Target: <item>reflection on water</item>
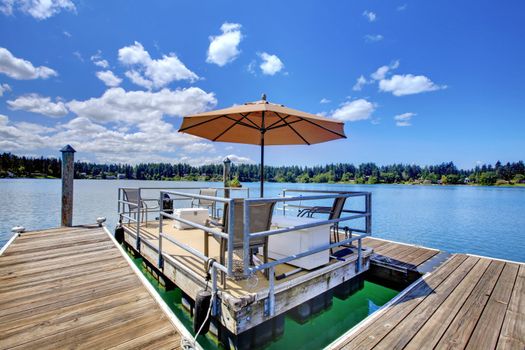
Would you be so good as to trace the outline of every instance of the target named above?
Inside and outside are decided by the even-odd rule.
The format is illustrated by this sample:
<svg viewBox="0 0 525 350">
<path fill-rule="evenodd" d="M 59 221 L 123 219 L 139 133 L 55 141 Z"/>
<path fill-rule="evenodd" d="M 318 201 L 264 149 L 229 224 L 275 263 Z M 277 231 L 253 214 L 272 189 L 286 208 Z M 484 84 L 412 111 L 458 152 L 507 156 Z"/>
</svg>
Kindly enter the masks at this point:
<svg viewBox="0 0 525 350">
<path fill-rule="evenodd" d="M 373 192 L 373 235 L 384 238 L 432 247 L 452 252 L 464 252 L 521 261 L 525 260 L 525 188 L 445 186 L 364 185 L 316 184 L 280 184 L 270 183 L 265 185 L 266 196 L 277 196 L 283 188 L 366 191 Z M 0 179 L 0 245 L 9 238 L 11 227 L 20 224 L 30 229 L 57 227 L 60 223 L 60 180 L 32 179 Z M 97 216 L 106 216 L 111 230 L 117 223 L 117 188 L 123 186 L 172 187 L 221 186 L 216 183 L 116 180 L 75 180 L 74 197 L 74 224 L 94 223 Z M 244 184 L 252 189 L 251 194 L 257 194 L 258 183 Z"/>
</svg>

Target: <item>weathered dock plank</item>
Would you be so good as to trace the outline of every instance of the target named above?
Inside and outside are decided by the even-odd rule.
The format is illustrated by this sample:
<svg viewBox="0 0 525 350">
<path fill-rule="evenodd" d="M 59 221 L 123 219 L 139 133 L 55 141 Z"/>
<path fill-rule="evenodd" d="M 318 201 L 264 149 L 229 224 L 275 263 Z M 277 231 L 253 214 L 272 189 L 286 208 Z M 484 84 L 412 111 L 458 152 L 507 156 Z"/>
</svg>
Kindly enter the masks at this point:
<svg viewBox="0 0 525 350">
<path fill-rule="evenodd" d="M 423 277 L 394 301 L 333 343 L 331 348 L 344 349 L 515 349 L 525 349 L 524 289 L 525 265 L 518 263 L 502 261 L 489 258 L 456 254 L 432 272 Z"/>
<path fill-rule="evenodd" d="M 497 349 L 525 349 L 525 265 L 521 265 L 519 270 L 510 301 L 508 306 L 499 340 L 498 339 Z"/>
<path fill-rule="evenodd" d="M 363 240 L 363 246 L 374 249 L 374 254 L 371 259 L 372 262 L 376 261 L 382 263 L 387 263 L 395 267 L 407 269 L 415 271 L 421 265 L 440 253 L 440 251 L 435 249 L 400 243 L 371 237 L 368 237 Z"/>
<path fill-rule="evenodd" d="M 141 348 L 172 349 L 180 347 L 180 333 L 149 291 L 104 230 L 97 227 L 74 227 L 25 233 L 13 241 L 0 257 L 0 349 L 11 348 L 17 349 L 102 348 L 114 348 L 124 349 Z"/>
<path fill-rule="evenodd" d="M 370 349 L 377 345 L 381 340 L 423 301 L 425 297 L 441 284 L 441 282 L 451 274 L 466 260 L 466 256 L 455 256 L 444 264 L 436 273 L 431 275 L 428 279 L 423 280 L 394 304 L 387 308 L 380 318 L 373 319 L 371 323 L 357 332 L 346 337 L 343 340 L 337 347 L 343 349 Z"/>
<path fill-rule="evenodd" d="M 466 349 L 495 348 L 499 337 L 500 330 L 504 320 L 505 315 L 514 285 L 519 266 L 515 264 L 506 263 L 504 268 L 492 293 L 480 317 L 467 345 Z"/>
</svg>

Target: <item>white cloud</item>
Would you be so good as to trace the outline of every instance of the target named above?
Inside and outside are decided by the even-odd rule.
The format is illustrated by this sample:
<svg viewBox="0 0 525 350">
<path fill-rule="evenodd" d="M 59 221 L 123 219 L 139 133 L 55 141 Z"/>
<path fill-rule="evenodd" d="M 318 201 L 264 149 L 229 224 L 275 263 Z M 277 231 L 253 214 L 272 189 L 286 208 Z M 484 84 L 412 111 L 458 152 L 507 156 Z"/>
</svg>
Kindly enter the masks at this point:
<svg viewBox="0 0 525 350">
<path fill-rule="evenodd" d="M 239 164 L 244 163 L 251 164 L 255 163 L 251 158 L 237 155 L 233 154 L 227 155 L 221 155 L 213 157 L 205 157 L 207 156 L 199 157 L 194 157 L 184 156 L 178 159 L 178 161 L 183 163 L 187 163 L 191 165 L 214 164 L 222 164 L 224 159 L 227 157 L 235 164 Z"/>
<path fill-rule="evenodd" d="M 356 100 L 350 101 L 344 103 L 337 109 L 331 112 L 330 114 L 332 118 L 344 121 L 356 121 L 369 119 L 375 109 L 375 105 L 372 103 L 364 99 L 360 99 Z"/>
<path fill-rule="evenodd" d="M 134 70 L 130 70 L 125 72 L 125 76 L 129 79 L 135 84 L 146 88 L 149 90 L 153 87 L 153 82 L 149 80 L 144 78 L 139 72 Z"/>
<path fill-rule="evenodd" d="M 108 61 L 102 58 L 102 53 L 99 49 L 96 54 L 92 55 L 90 58 L 94 65 L 95 65 L 104 69 L 109 67 L 109 65 Z"/>
<path fill-rule="evenodd" d="M 0 97 L 2 97 L 5 92 L 7 92 L 12 91 L 11 86 L 6 83 L 2 84 L 0 84 Z"/>
<path fill-rule="evenodd" d="M 217 36 L 209 36 L 210 43 L 207 54 L 207 58 L 206 62 L 216 64 L 222 67 L 223 66 L 235 60 L 241 52 L 238 47 L 243 37 L 241 31 L 241 24 L 233 23 L 224 22 L 221 27 L 222 34 Z"/>
<path fill-rule="evenodd" d="M 411 119 L 417 114 L 410 112 L 406 113 L 394 116 L 394 120 L 396 121 L 396 126 L 401 127 L 411 126 Z"/>
<path fill-rule="evenodd" d="M 246 68 L 248 72 L 254 75 L 256 75 L 256 64 L 257 64 L 256 60 L 252 60 L 248 65 Z"/>
<path fill-rule="evenodd" d="M 379 90 L 386 92 L 392 92 L 393 95 L 397 96 L 401 96 L 420 93 L 424 92 L 433 91 L 446 88 L 446 86 L 441 86 L 437 85 L 431 81 L 428 77 L 422 75 L 416 76 L 409 74 L 404 75 L 395 75 L 388 79 L 384 79 L 380 80 L 379 85 Z"/>
<path fill-rule="evenodd" d="M 226 157 L 228 158 L 234 163 L 254 163 L 254 161 L 248 157 L 240 156 L 233 154 L 228 154 L 230 155 L 222 156 L 221 159 L 221 163 Z"/>
<path fill-rule="evenodd" d="M 82 55 L 79 51 L 74 51 L 73 54 L 80 62 L 84 62 L 84 59 Z"/>
<path fill-rule="evenodd" d="M 10 152 L 17 151 L 29 151 L 47 147 L 49 139 L 49 133 L 55 129 L 36 124 L 26 122 L 12 123 L 6 115 L 0 115 L 0 149 Z"/>
<path fill-rule="evenodd" d="M 63 10 L 75 12 L 76 10 L 75 4 L 69 0 L 0 0 L 0 11 L 7 15 L 12 15 L 15 9 L 23 13 L 31 16 L 39 20 L 43 20 L 51 17 L 59 13 Z"/>
<path fill-rule="evenodd" d="M 71 38 L 72 36 L 72 34 L 67 31 L 64 30 L 63 33 L 64 36 L 68 38 Z"/>
<path fill-rule="evenodd" d="M 363 86 L 367 84 L 368 82 L 364 76 L 362 74 L 361 76 L 357 78 L 356 82 L 352 88 L 354 91 L 358 91 L 362 90 Z"/>
<path fill-rule="evenodd" d="M 144 48 L 141 43 L 135 41 L 133 45 L 119 49 L 119 62 L 132 68 L 126 72 L 126 76 L 131 79 L 133 83 L 145 87 L 149 89 L 154 88 L 161 88 L 169 84 L 174 81 L 185 80 L 194 81 L 200 78 L 197 75 L 186 67 L 173 52 L 168 55 L 163 55 L 162 59 L 152 59 L 150 55 Z"/>
<path fill-rule="evenodd" d="M 383 35 L 379 34 L 371 35 L 373 34 L 368 34 L 364 36 L 365 40 L 365 41 L 370 42 L 376 42 L 380 41 L 384 39 Z"/>
<path fill-rule="evenodd" d="M 159 120 L 163 115 L 178 116 L 196 113 L 212 108 L 216 105 L 217 101 L 213 93 L 207 93 L 199 88 L 191 87 L 190 88 L 173 90 L 165 89 L 156 92 L 138 91 L 126 91 L 121 88 L 114 88 L 108 89 L 100 98 L 93 98 L 83 101 L 79 101 L 73 100 L 67 104 L 70 110 L 79 116 L 88 118 L 94 121 L 105 123 L 112 122 L 137 123 L 139 124 L 155 120 Z"/>
<path fill-rule="evenodd" d="M 126 91 L 121 88 L 110 88 L 102 96 L 85 100 L 74 100 L 67 103 L 35 95 L 24 96 L 8 103 L 11 108 L 28 110 L 49 115 L 58 115 L 69 111 L 74 114 L 74 118 L 68 121 L 60 120 L 49 126 L 47 121 L 40 124 L 10 121 L 7 116 L 0 116 L 0 149 L 10 152 L 33 153 L 52 148 L 59 148 L 66 144 L 70 144 L 93 161 L 102 162 L 123 162 L 135 164 L 141 162 L 180 162 L 184 157 L 188 157 L 191 163 L 197 165 L 205 162 L 221 162 L 223 157 L 208 156 L 215 153 L 214 145 L 194 136 L 177 132 L 174 124 L 165 119 L 170 117 L 196 113 L 215 107 L 217 102 L 213 93 L 208 93 L 195 87 L 185 89 L 174 90 L 164 89 L 156 92 L 140 91 Z M 235 160 L 243 161 L 241 157 Z"/>
<path fill-rule="evenodd" d="M 100 60 L 93 61 L 94 64 L 99 67 L 104 68 L 108 68 L 109 66 L 109 65 L 108 61 L 104 59 L 100 59 Z"/>
<path fill-rule="evenodd" d="M 401 5 L 397 7 L 397 11 L 403 11 L 407 8 L 408 4 L 404 3 L 406 4 Z"/>
<path fill-rule="evenodd" d="M 195 154 L 190 157 L 192 164 L 200 164 L 214 150 L 213 145 L 202 142 L 199 138 L 186 134 L 178 133 L 173 124 L 164 120 L 166 115 L 171 116 L 201 112 L 216 105 L 216 100 L 213 93 L 207 93 L 197 88 L 193 87 L 188 89 L 171 91 L 166 89 L 157 92 L 133 91 L 126 91 L 120 88 L 108 89 L 100 98 L 93 98 L 83 101 L 71 101 L 67 105 L 76 116 L 67 122 L 59 122 L 52 127 L 37 124 L 23 123 L 13 123 L 5 116 L 0 116 L 0 150 L 25 153 L 48 148 L 59 148 L 68 143 L 97 162 L 123 162 L 130 163 L 167 161 L 178 162 L 182 160 L 181 151 Z"/>
<path fill-rule="evenodd" d="M 326 98 L 322 98 L 320 101 L 321 104 L 326 104 L 331 103 L 331 100 L 330 100 Z"/>
<path fill-rule="evenodd" d="M 215 148 L 211 143 L 197 142 L 195 143 L 188 144 L 182 147 L 183 151 L 187 152 L 188 153 L 195 153 L 214 152 Z"/>
<path fill-rule="evenodd" d="M 399 66 L 399 60 L 397 60 L 387 66 L 388 65 L 386 65 L 379 67 L 375 72 L 371 74 L 371 78 L 374 80 L 381 80 L 385 78 L 387 74 L 390 70 L 397 69 Z"/>
<path fill-rule="evenodd" d="M 284 66 L 283 62 L 275 55 L 266 53 L 267 52 L 263 52 L 257 55 L 262 59 L 262 63 L 260 65 L 261 71 L 262 69 L 263 74 L 268 75 L 274 75 L 278 72 L 282 70 Z"/>
<path fill-rule="evenodd" d="M 109 163 L 125 163 L 132 164 L 154 162 L 168 162 L 172 163 L 181 162 L 197 165 L 212 163 L 221 163 L 225 156 L 208 156 L 209 147 L 202 147 L 200 155 L 197 148 L 191 156 L 179 154 L 191 150 L 191 147 L 199 139 L 190 135 L 178 133 L 173 124 L 158 120 L 153 123 L 139 124 L 136 131 L 130 131 L 125 128 L 113 129 L 94 122 L 86 117 L 77 117 L 65 123 L 59 123 L 53 127 L 29 123 L 16 123 L 10 122 L 8 117 L 0 115 L 0 149 L 10 152 L 20 152 L 27 153 L 49 148 L 54 148 L 58 149 L 65 144 L 70 144 L 77 150 L 94 161 Z M 231 154 L 227 156 L 235 163 L 255 163 L 249 158 Z"/>
<path fill-rule="evenodd" d="M 56 102 L 52 102 L 51 97 L 44 97 L 37 94 L 28 94 L 30 95 L 21 96 L 14 100 L 8 100 L 7 103 L 10 109 L 15 110 L 22 110 L 45 115 L 51 117 L 61 117 L 67 115 L 68 111 L 65 104 L 61 101 Z"/>
<path fill-rule="evenodd" d="M 15 57 L 7 49 L 0 47 L 0 73 L 4 73 L 11 78 L 21 80 L 37 79 L 39 78 L 46 79 L 52 76 L 58 75 L 57 72 L 50 68 L 45 66 L 35 67 L 30 61 Z"/>
<path fill-rule="evenodd" d="M 110 87 L 114 87 L 119 86 L 122 81 L 122 79 L 116 76 L 112 71 L 108 70 L 104 71 L 100 71 L 96 73 L 97 78 L 104 82 L 106 86 Z"/>
<path fill-rule="evenodd" d="M 71 144 L 77 151 L 93 155 L 97 162 L 122 162 L 134 164 L 141 162 L 177 161 L 177 158 L 170 158 L 160 155 L 161 152 L 175 152 L 184 145 L 193 142 L 193 138 L 188 136 L 177 133 L 172 124 L 161 121 L 158 129 L 154 130 L 143 129 L 133 132 L 128 132 L 109 129 L 84 117 L 77 117 L 64 124 L 58 124 L 52 128 L 37 124 L 27 123 L 13 123 L 5 116 L 0 116 L 0 149 L 13 152 L 26 152 L 49 148 L 59 148 L 66 144 Z"/>
<path fill-rule="evenodd" d="M 362 15 L 370 22 L 374 22 L 377 18 L 376 13 L 375 13 L 371 11 L 365 10 Z"/>
</svg>

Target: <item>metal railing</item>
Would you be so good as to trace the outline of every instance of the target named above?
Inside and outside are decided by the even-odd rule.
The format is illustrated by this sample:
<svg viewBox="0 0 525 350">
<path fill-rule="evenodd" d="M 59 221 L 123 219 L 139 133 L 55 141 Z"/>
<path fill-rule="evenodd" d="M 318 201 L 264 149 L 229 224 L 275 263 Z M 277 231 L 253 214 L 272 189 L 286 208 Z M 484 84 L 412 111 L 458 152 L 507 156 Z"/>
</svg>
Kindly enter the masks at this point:
<svg viewBox="0 0 525 350">
<path fill-rule="evenodd" d="M 292 204 L 288 204 L 286 198 L 286 193 L 304 193 L 313 194 L 311 193 L 320 194 L 347 194 L 346 198 L 353 197 L 362 197 L 365 199 L 364 210 L 358 210 L 344 209 L 343 207 L 342 213 L 364 214 L 370 213 L 371 214 L 366 216 L 366 224 L 365 229 L 349 228 L 351 232 L 367 233 L 371 233 L 372 229 L 372 224 L 371 207 L 372 203 L 371 198 L 371 193 L 362 191 L 342 191 L 316 190 L 294 189 L 282 189 L 282 196 L 286 200 L 283 200 L 282 212 L 285 217 L 288 210 L 288 208 L 297 209 L 297 215 L 298 217 L 303 210 L 311 210 L 315 213 L 323 214 L 327 214 L 326 208 L 327 209 L 331 208 L 327 206 L 314 206 L 302 205 L 302 201 L 299 201 L 299 205 Z M 303 198 L 307 201 L 309 197 L 295 196 Z M 313 209 L 319 209 L 316 211 Z"/>
<path fill-rule="evenodd" d="M 136 240 L 135 250 L 140 251 L 140 240 L 141 242 L 140 227 L 142 221 L 147 226 L 147 213 L 155 213 L 160 215 L 159 212 L 163 211 L 163 202 L 166 198 L 163 197 L 161 192 L 160 198 L 148 198 L 143 196 L 143 192 L 160 191 L 166 193 L 166 190 L 177 191 L 187 190 L 192 191 L 200 190 L 206 188 L 211 188 L 224 191 L 224 192 L 245 191 L 248 198 L 249 198 L 250 192 L 249 188 L 227 187 L 122 187 L 118 189 L 118 202 L 119 223 L 122 224 L 124 220 L 122 219 L 127 219 L 129 224 L 132 222 L 136 224 L 135 230 Z M 124 200 L 126 190 L 133 190 L 137 191 L 137 201 L 128 201 Z M 192 200 L 186 196 L 182 196 L 180 197 L 171 197 L 167 200 L 174 201 Z M 156 202 L 158 206 L 152 207 L 148 207 L 146 202 Z M 198 194 L 193 197 L 197 198 Z M 215 199 L 216 197 L 210 197 Z"/>
<path fill-rule="evenodd" d="M 267 198 L 259 198 L 245 199 L 243 211 L 244 219 L 244 233 L 243 256 L 244 274 L 249 275 L 258 271 L 268 269 L 269 287 L 269 292 L 266 306 L 265 308 L 268 315 L 273 316 L 275 299 L 275 266 L 282 264 L 327 250 L 358 241 L 356 268 L 356 273 L 361 272 L 362 262 L 362 238 L 371 235 L 371 193 L 365 192 L 340 192 L 320 191 L 310 190 L 309 193 L 332 193 L 312 196 L 285 197 Z M 288 227 L 253 233 L 249 232 L 250 222 L 250 218 L 249 207 L 251 203 L 284 202 L 289 202 L 311 200 L 322 200 L 355 197 L 361 197 L 365 197 L 365 210 L 350 216 L 347 216 Z M 254 238 L 267 237 L 278 234 L 330 224 L 338 224 L 345 221 L 355 220 L 361 218 L 365 218 L 365 229 L 353 229 L 354 231 L 363 233 L 332 243 L 329 243 L 306 251 L 259 265 L 254 267 L 249 266 L 249 254 L 250 240 Z M 350 210 L 342 210 L 342 212 L 355 212 Z"/>
<path fill-rule="evenodd" d="M 371 235 L 372 226 L 371 193 L 367 192 L 326 191 L 306 190 L 295 190 L 285 189 L 282 197 L 266 198 L 245 198 L 243 205 L 243 222 L 244 226 L 242 250 L 243 254 L 243 268 L 242 273 L 246 278 L 260 271 L 266 270 L 269 281 L 269 289 L 265 307 L 265 313 L 270 316 L 274 314 L 275 296 L 275 267 L 301 258 L 357 241 L 356 273 L 360 273 L 363 265 L 362 248 L 362 239 Z M 164 262 L 163 241 L 167 240 L 202 261 L 205 266 L 211 261 L 211 257 L 163 231 L 163 223 L 164 219 L 170 219 L 203 231 L 210 235 L 227 240 L 227 254 L 225 264 L 213 261 L 210 266 L 214 291 L 216 292 L 216 276 L 217 270 L 228 276 L 233 277 L 235 205 L 235 198 L 215 197 L 180 191 L 196 190 L 201 188 L 178 188 L 139 188 L 138 204 L 147 199 L 141 198 L 142 190 L 160 190 L 159 207 L 154 211 L 159 214 L 158 267 L 162 270 Z M 343 222 L 354 221 L 358 219 L 364 219 L 365 223 L 364 228 L 353 227 L 347 229 L 352 233 L 343 239 L 336 242 L 332 242 L 292 255 L 279 259 L 263 263 L 257 266 L 250 266 L 250 240 L 314 227 L 328 225 L 337 227 Z M 320 219 L 315 221 L 288 227 L 276 228 L 258 232 L 250 232 L 250 205 L 260 203 L 283 203 L 283 214 L 286 214 L 286 208 L 306 209 L 320 206 L 305 206 L 302 202 L 335 200 L 339 198 L 364 198 L 364 210 L 341 209 L 341 215 L 332 219 Z M 175 200 L 183 201 L 199 199 L 228 205 L 227 219 L 228 227 L 224 230 L 214 228 L 185 219 L 164 210 L 162 202 L 166 195 Z M 124 200 L 119 189 L 119 213 L 121 222 L 123 218 L 136 222 L 137 249 L 140 250 L 140 239 L 141 209 L 134 211 L 137 217 L 133 218 L 123 209 L 131 203 Z M 303 192 L 309 195 L 303 196 L 285 197 L 287 192 Z M 217 312 L 216 304 L 213 312 Z M 293 204 L 299 201 L 299 205 Z M 171 256 L 165 256 L 171 260 Z"/>
</svg>

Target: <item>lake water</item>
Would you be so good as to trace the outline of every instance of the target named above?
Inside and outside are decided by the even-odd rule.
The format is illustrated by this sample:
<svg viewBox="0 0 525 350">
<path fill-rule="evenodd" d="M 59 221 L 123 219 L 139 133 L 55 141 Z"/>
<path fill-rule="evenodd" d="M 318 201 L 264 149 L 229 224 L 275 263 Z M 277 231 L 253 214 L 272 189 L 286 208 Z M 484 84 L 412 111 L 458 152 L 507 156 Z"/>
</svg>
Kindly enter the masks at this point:
<svg viewBox="0 0 525 350">
<path fill-rule="evenodd" d="M 265 185 L 266 196 L 277 196 L 283 188 L 364 191 L 372 191 L 373 225 L 373 236 L 436 248 L 452 252 L 470 253 L 525 262 L 525 188 L 457 186 L 364 185 L 318 184 L 272 184 Z M 0 247 L 11 237 L 10 229 L 16 225 L 23 225 L 28 230 L 56 227 L 60 225 L 60 198 L 61 180 L 33 179 L 1 179 L 0 187 Z M 117 187 L 176 187 L 221 186 L 218 183 L 116 180 L 75 180 L 74 195 L 74 224 L 94 223 L 98 216 L 108 217 L 108 227 L 112 230 L 117 222 Z M 252 189 L 252 196 L 258 193 L 258 183 L 243 184 Z"/>
</svg>

